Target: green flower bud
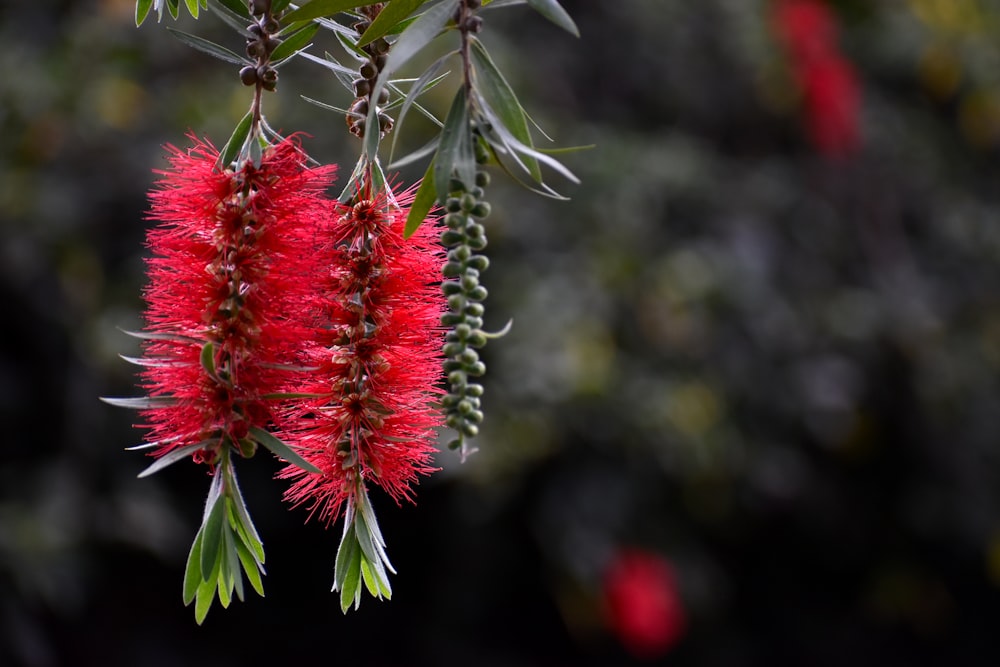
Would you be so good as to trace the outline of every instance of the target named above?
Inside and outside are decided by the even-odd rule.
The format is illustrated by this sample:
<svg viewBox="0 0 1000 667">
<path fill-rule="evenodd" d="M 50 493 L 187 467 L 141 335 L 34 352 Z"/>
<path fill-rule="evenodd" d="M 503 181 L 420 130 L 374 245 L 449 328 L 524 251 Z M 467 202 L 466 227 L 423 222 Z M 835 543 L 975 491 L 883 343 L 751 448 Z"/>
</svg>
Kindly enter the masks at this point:
<svg viewBox="0 0 1000 667">
<path fill-rule="evenodd" d="M 481 361 L 476 361 L 476 362 L 466 367 L 466 373 L 470 376 L 478 377 L 484 375 L 486 371 L 485 364 Z"/>
<path fill-rule="evenodd" d="M 465 314 L 476 318 L 481 318 L 484 313 L 484 305 L 477 303 L 468 303 L 465 308 L 464 311 Z"/>
<path fill-rule="evenodd" d="M 487 270 L 489 267 L 489 258 L 483 255 L 477 255 L 477 256 L 470 258 L 467 265 L 481 272 Z"/>
<path fill-rule="evenodd" d="M 459 355 L 467 348 L 464 344 L 457 342 L 449 342 L 444 345 L 443 350 L 444 357 L 454 357 Z"/>
<path fill-rule="evenodd" d="M 447 295 L 460 294 L 463 290 L 463 285 L 456 281 L 449 280 L 442 282 L 441 287 L 443 294 Z"/>
<path fill-rule="evenodd" d="M 468 299 L 476 301 L 483 301 L 488 297 L 488 292 L 486 288 L 481 285 L 479 285 L 467 293 Z"/>
<path fill-rule="evenodd" d="M 474 409 L 465 415 L 467 421 L 473 424 L 481 424 L 484 419 L 484 413 L 479 410 Z"/>
<path fill-rule="evenodd" d="M 489 186 L 491 178 L 489 173 L 484 170 L 479 170 L 476 172 L 476 176 L 475 180 L 476 186 L 483 187 Z"/>
<path fill-rule="evenodd" d="M 455 312 L 460 312 L 466 302 L 466 298 L 464 294 L 458 293 L 460 294 L 454 294 L 449 296 L 447 301 L 448 303 L 449 309 Z"/>
<path fill-rule="evenodd" d="M 455 197 L 449 197 L 446 201 L 446 210 L 450 212 L 457 212 L 461 211 L 461 202 L 459 198 Z"/>
<path fill-rule="evenodd" d="M 450 247 L 456 246 L 464 241 L 464 235 L 460 232 L 452 230 L 447 230 L 442 233 L 440 239 L 443 246 Z"/>
<path fill-rule="evenodd" d="M 441 318 L 441 325 L 447 327 L 451 327 L 459 324 L 465 322 L 465 315 L 457 313 L 445 313 Z"/>
<path fill-rule="evenodd" d="M 473 223 L 468 226 L 466 233 L 469 238 L 481 239 L 485 237 L 485 229 L 483 225 L 477 223 Z"/>
<path fill-rule="evenodd" d="M 484 392 L 484 388 L 482 384 L 471 383 L 466 386 L 466 396 L 477 397 L 482 396 Z"/>
<path fill-rule="evenodd" d="M 461 426 L 460 431 L 466 436 L 472 438 L 478 436 L 478 427 L 474 424 L 467 422 L 463 422 Z"/>
<path fill-rule="evenodd" d="M 463 323 L 457 325 L 454 330 L 455 335 L 461 340 L 467 339 L 473 332 L 472 328 L 467 324 Z"/>
<path fill-rule="evenodd" d="M 442 273 L 444 277 L 455 277 L 459 276 L 462 272 L 462 265 L 457 262 L 447 262 L 442 269 Z"/>
<path fill-rule="evenodd" d="M 471 403 L 467 400 L 461 400 L 456 407 L 456 411 L 461 415 L 467 415 L 472 412 L 474 409 Z"/>
<path fill-rule="evenodd" d="M 450 373 L 456 371 L 460 371 L 462 368 L 462 363 L 456 360 L 446 360 L 443 364 L 443 368 L 445 372 Z"/>
<path fill-rule="evenodd" d="M 459 213 L 450 213 L 445 216 L 444 222 L 449 229 L 456 230 L 462 230 L 466 226 L 467 218 Z"/>
<path fill-rule="evenodd" d="M 488 340 L 484 332 L 477 330 L 468 338 L 468 345 L 469 345 L 475 348 L 481 348 L 485 346 Z"/>
<path fill-rule="evenodd" d="M 447 416 L 445 422 L 446 426 L 455 430 L 459 429 L 463 422 L 460 415 L 453 413 Z"/>
<path fill-rule="evenodd" d="M 471 210 L 471 214 L 475 217 L 480 218 L 488 217 L 491 211 L 491 207 L 489 203 L 485 201 L 481 201 Z"/>
<path fill-rule="evenodd" d="M 471 250 L 479 251 L 484 249 L 487 245 L 487 241 L 484 235 L 476 238 L 469 238 L 466 248 L 467 247 Z"/>
<path fill-rule="evenodd" d="M 465 262 L 471 257 L 472 253 L 469 245 L 461 245 L 452 249 L 448 254 L 449 259 L 460 262 Z"/>
<path fill-rule="evenodd" d="M 464 387 L 467 382 L 467 373 L 460 369 L 451 371 L 448 375 L 448 383 L 454 388 Z"/>
<path fill-rule="evenodd" d="M 467 366 L 471 366 L 479 361 L 478 353 L 473 349 L 467 348 L 462 351 L 457 359 Z"/>
<path fill-rule="evenodd" d="M 460 289 L 466 291 L 470 291 L 474 289 L 480 285 L 477 277 L 467 274 L 461 278 Z"/>
<path fill-rule="evenodd" d="M 461 209 L 466 212 L 470 212 L 476 207 L 477 201 L 475 197 L 470 193 L 466 193 L 462 195 L 460 202 Z"/>
</svg>

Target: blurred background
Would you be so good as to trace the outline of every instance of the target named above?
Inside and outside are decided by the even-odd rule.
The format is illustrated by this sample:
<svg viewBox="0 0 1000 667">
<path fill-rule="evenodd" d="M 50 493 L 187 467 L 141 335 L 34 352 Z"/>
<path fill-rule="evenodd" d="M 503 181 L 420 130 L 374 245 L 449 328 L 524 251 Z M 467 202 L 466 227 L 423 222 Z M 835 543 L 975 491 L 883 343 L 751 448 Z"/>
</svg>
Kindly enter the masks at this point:
<svg viewBox="0 0 1000 667">
<path fill-rule="evenodd" d="M 414 507 L 374 498 L 397 574 L 391 603 L 367 599 L 345 618 L 330 590 L 339 529 L 326 530 L 281 505 L 276 462 L 261 456 L 238 466 L 249 505 L 267 546 L 266 596 L 212 611 L 202 628 L 181 601 L 182 570 L 209 483 L 204 469 L 183 463 L 142 481 L 143 455 L 121 451 L 142 439 L 131 413 L 98 403 L 98 395 L 135 396 L 133 368 L 117 357 L 137 349 L 119 329 L 140 327 L 146 197 L 168 142 L 184 146 L 188 130 L 222 144 L 250 101 L 233 68 L 185 47 L 154 22 L 134 28 L 134 0 L 5 0 L 0 9 L 0 298 L 7 309 L 0 330 L 0 664 L 20 666 L 245 665 L 284 663 L 391 665 L 997 665 L 1000 650 L 1000 0 L 620 0 L 563 0 L 583 34 L 578 41 L 524 7 L 486 13 L 483 38 L 532 115 L 560 145 L 597 145 L 564 158 L 584 186 L 552 181 L 571 201 L 544 200 L 494 175 L 487 328 L 514 321 L 511 334 L 487 347 L 487 418 L 476 455 L 462 465 L 450 451 L 440 454 L 441 472 L 421 482 Z M 316 159 L 351 167 L 360 148 L 341 118 L 301 101 L 299 93 L 341 106 L 350 101 L 328 72 L 304 59 L 286 67 L 265 111 L 274 127 L 310 133 L 304 145 Z M 176 26 L 241 50 L 241 40 L 212 15 Z M 403 126 L 402 147 L 421 146 L 428 129 L 415 119 Z M 426 104 L 443 114 L 452 89 L 443 86 Z M 312 52 L 334 47 L 322 34 Z"/>
</svg>

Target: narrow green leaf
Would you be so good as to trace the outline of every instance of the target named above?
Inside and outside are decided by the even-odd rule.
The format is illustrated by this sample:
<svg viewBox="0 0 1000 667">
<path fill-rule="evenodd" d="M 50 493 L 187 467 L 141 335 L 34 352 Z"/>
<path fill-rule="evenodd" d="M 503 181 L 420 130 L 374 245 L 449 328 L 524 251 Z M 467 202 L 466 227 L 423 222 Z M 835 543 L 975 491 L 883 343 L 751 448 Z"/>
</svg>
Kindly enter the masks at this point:
<svg viewBox="0 0 1000 667">
<path fill-rule="evenodd" d="M 533 147 L 526 115 L 514 92 L 489 55 L 482 43 L 477 39 L 473 39 L 471 53 L 476 79 L 477 89 L 490 105 L 509 132 L 523 144 Z M 542 181 L 542 174 L 537 161 L 527 156 L 524 161 L 533 180 Z"/>
<path fill-rule="evenodd" d="M 254 590 L 262 597 L 264 596 L 260 567 L 246 546 L 242 541 L 237 540 L 236 545 L 237 553 L 247 577 Z"/>
<path fill-rule="evenodd" d="M 199 586 L 196 594 L 195 609 L 195 619 L 198 625 L 202 624 L 207 615 L 215 596 L 217 585 L 217 580 L 213 577 L 206 581 L 202 581 Z"/>
<path fill-rule="evenodd" d="M 367 557 L 363 555 L 360 562 L 361 575 L 366 587 L 371 595 L 376 598 L 380 597 L 380 587 L 372 571 L 372 567 Z"/>
<path fill-rule="evenodd" d="M 379 94 L 390 78 L 390 74 L 406 62 L 435 38 L 448 21 L 458 4 L 459 0 L 445 0 L 431 7 L 401 33 L 388 54 L 386 64 L 375 83 L 371 95 L 373 99 L 377 99 Z M 378 133 L 368 132 L 365 137 L 364 152 L 370 159 L 374 159 L 377 151 L 379 138 Z M 373 104 L 369 110 L 366 128 L 378 127 L 376 118 L 377 106 Z"/>
<path fill-rule="evenodd" d="M 139 473 L 138 477 L 141 478 L 147 477 L 189 456 L 194 452 L 205 447 L 208 443 L 204 441 L 188 445 L 172 450 L 161 456 L 152 464 Z"/>
<path fill-rule="evenodd" d="M 243 37 L 249 34 L 247 29 L 248 25 L 249 17 L 247 13 L 247 5 L 243 2 L 239 2 L 239 12 L 235 11 L 220 0 L 213 0 L 209 8 L 211 12 L 217 16 L 231 28 Z"/>
<path fill-rule="evenodd" d="M 445 62 L 452 54 L 450 53 L 444 55 L 429 66 L 415 83 L 411 86 L 409 91 L 405 96 L 404 100 L 396 121 L 396 132 L 394 135 L 391 153 L 395 153 L 396 141 L 400 135 L 400 130 L 410 108 L 429 85 Z"/>
<path fill-rule="evenodd" d="M 279 457 L 296 466 L 308 472 L 315 473 L 320 473 L 321 471 L 313 465 L 304 459 L 294 451 L 286 444 L 270 433 L 259 427 L 254 426 L 250 428 L 250 434 L 253 439 Z"/>
<path fill-rule="evenodd" d="M 252 113 L 248 112 L 240 121 L 221 152 L 218 164 L 217 166 L 221 169 L 229 168 L 240 152 L 250 132 L 252 121 Z"/>
<path fill-rule="evenodd" d="M 370 561 L 378 561 L 378 556 L 375 551 L 372 536 L 362 515 L 360 513 L 355 516 L 354 525 L 354 530 L 357 541 L 366 559 Z"/>
<path fill-rule="evenodd" d="M 166 0 L 168 10 L 172 18 L 175 20 L 179 17 L 179 0 Z"/>
<path fill-rule="evenodd" d="M 471 190 L 475 184 L 475 163 L 465 88 L 460 88 L 457 92 L 442 130 L 439 147 L 435 160 L 434 180 L 437 187 L 438 199 L 443 200 L 447 195 L 448 184 L 453 174 L 464 183 L 467 189 Z"/>
<path fill-rule="evenodd" d="M 350 530 L 338 551 L 337 564 L 341 566 L 341 556 L 343 552 L 343 566 L 336 568 L 342 572 L 342 576 L 335 581 L 335 590 L 340 589 L 341 605 L 342 611 L 346 613 L 353 602 L 357 600 L 360 582 L 360 575 L 361 549 L 353 530 Z"/>
<path fill-rule="evenodd" d="M 546 18 L 561 28 L 579 38 L 580 34 L 576 25 L 570 16 L 560 4 L 557 0 L 527 0 L 529 5 Z"/>
<path fill-rule="evenodd" d="M 301 29 L 285 38 L 275 49 L 271 55 L 272 63 L 276 64 L 306 47 L 319 29 L 319 25 L 315 23 L 308 23 Z"/>
<path fill-rule="evenodd" d="M 200 8 L 199 4 L 199 0 L 185 0 L 185 3 L 189 12 L 193 18 L 197 19 L 199 16 L 199 12 Z"/>
<path fill-rule="evenodd" d="M 376 0 L 312 0 L 283 17 L 283 21 L 298 21 L 331 16 L 340 12 L 363 6 L 374 4 Z"/>
<path fill-rule="evenodd" d="M 135 19 L 137 27 L 141 26 L 147 17 L 153 4 L 153 0 L 138 0 L 136 6 Z"/>
<path fill-rule="evenodd" d="M 221 548 L 223 524 L 225 509 L 225 496 L 220 496 L 215 502 L 203 526 L 202 548 L 201 555 L 201 569 L 203 574 L 209 572 L 222 560 Z"/>
<path fill-rule="evenodd" d="M 243 498 L 234 473 L 227 471 L 226 476 L 227 486 L 232 503 L 231 507 L 235 520 L 235 525 L 249 548 L 253 550 L 258 562 L 263 563 L 265 559 L 262 542 L 250 517 Z"/>
<path fill-rule="evenodd" d="M 118 407 L 141 410 L 169 407 L 177 404 L 177 398 L 166 396 L 157 396 L 155 397 L 136 397 L 124 398 L 98 397 L 103 402 Z"/>
<path fill-rule="evenodd" d="M 376 18 L 359 38 L 357 45 L 362 47 L 389 33 L 391 29 L 409 16 L 422 4 L 425 0 L 393 0 L 383 8 Z"/>
<path fill-rule="evenodd" d="M 409 210 L 404 229 L 404 239 L 412 236 L 427 217 L 437 198 L 435 190 L 434 172 L 435 164 L 433 159 L 428 166 Z"/>
<path fill-rule="evenodd" d="M 168 27 L 167 30 L 182 42 L 198 50 L 213 56 L 224 61 L 239 65 L 253 64 L 250 60 L 240 56 L 232 51 L 201 37 Z"/>
<path fill-rule="evenodd" d="M 219 4 L 234 14 L 244 22 L 250 19 L 250 16 L 247 2 L 244 0 L 214 0 Z"/>
<path fill-rule="evenodd" d="M 277 15 L 282 11 L 290 4 L 290 0 L 273 0 L 271 7 L 272 14 Z"/>
<path fill-rule="evenodd" d="M 215 357 L 215 345 L 211 342 L 206 342 L 203 346 L 200 355 L 200 361 L 201 365 L 208 375 L 214 378 L 216 376 Z"/>
<path fill-rule="evenodd" d="M 185 571 L 183 583 L 183 599 L 185 606 L 189 605 L 194 599 L 198 588 L 203 580 L 200 567 L 201 563 L 201 555 L 202 531 L 199 530 L 190 550 Z"/>
</svg>

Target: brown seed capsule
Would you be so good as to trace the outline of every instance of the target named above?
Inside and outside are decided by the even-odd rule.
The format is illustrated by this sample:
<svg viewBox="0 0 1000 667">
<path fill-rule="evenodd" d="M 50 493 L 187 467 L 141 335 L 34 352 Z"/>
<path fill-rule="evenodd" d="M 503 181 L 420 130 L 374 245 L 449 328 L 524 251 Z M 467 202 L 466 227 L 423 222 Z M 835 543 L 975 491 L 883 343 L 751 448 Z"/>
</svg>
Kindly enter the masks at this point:
<svg viewBox="0 0 1000 667">
<path fill-rule="evenodd" d="M 387 88 L 382 88 L 379 94 L 378 99 L 378 104 L 383 105 L 387 103 L 389 99 L 390 94 Z"/>
<path fill-rule="evenodd" d="M 264 31 L 269 34 L 276 33 L 280 28 L 280 24 L 273 17 L 266 20 L 262 26 Z"/>
<path fill-rule="evenodd" d="M 373 52 L 377 55 L 381 55 L 386 54 L 389 50 L 389 43 L 385 39 L 380 37 L 371 44 Z"/>
<path fill-rule="evenodd" d="M 366 21 L 361 21 L 354 23 L 352 27 L 359 35 L 364 33 L 370 25 L 370 22 Z"/>
<path fill-rule="evenodd" d="M 248 57 L 255 59 L 265 54 L 263 44 L 259 39 L 248 40 L 246 48 L 246 53 Z"/>
<path fill-rule="evenodd" d="M 281 40 L 276 38 L 267 38 L 264 44 L 265 51 L 269 55 L 274 51 L 281 42 Z"/>
<path fill-rule="evenodd" d="M 241 81 L 244 85 L 250 86 L 256 84 L 257 80 L 258 80 L 256 67 L 251 66 L 246 66 L 241 69 L 239 74 Z"/>
<path fill-rule="evenodd" d="M 367 79 L 359 78 L 353 81 L 354 90 L 357 97 L 365 97 L 371 92 L 371 84 Z"/>
<path fill-rule="evenodd" d="M 481 31 L 483 20 L 478 16 L 468 16 L 463 25 L 463 31 L 471 33 L 478 33 Z"/>
<path fill-rule="evenodd" d="M 367 62 L 362 65 L 360 69 L 360 73 L 363 78 L 370 80 L 374 80 L 378 74 L 378 70 L 374 64 L 370 62 Z"/>
<path fill-rule="evenodd" d="M 374 63 L 377 69 L 380 71 L 385 67 L 387 60 L 387 56 L 383 54 L 375 57 L 374 59 Z"/>
</svg>

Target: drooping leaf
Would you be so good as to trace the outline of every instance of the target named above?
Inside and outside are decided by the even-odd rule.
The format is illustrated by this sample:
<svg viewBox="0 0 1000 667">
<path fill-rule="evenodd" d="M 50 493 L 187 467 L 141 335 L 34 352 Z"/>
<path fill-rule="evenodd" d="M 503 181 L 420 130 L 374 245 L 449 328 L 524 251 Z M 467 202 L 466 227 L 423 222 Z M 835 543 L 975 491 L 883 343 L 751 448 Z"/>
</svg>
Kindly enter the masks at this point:
<svg viewBox="0 0 1000 667">
<path fill-rule="evenodd" d="M 477 39 L 472 39 L 470 52 L 477 84 L 476 88 L 488 102 L 499 118 L 512 135 L 525 145 L 533 147 L 526 115 L 514 92 L 489 55 L 482 43 Z M 526 157 L 525 161 L 528 171 L 534 180 L 541 182 L 542 176 L 538 162 L 530 157 Z"/>
<path fill-rule="evenodd" d="M 236 540 L 236 550 L 244 571 L 251 585 L 260 596 L 264 598 L 264 592 L 262 582 L 260 567 L 244 543 L 240 540 Z"/>
<path fill-rule="evenodd" d="M 141 478 L 147 477 L 175 463 L 188 457 L 196 451 L 205 447 L 209 443 L 205 442 L 200 442 L 181 447 L 170 451 L 161 456 L 151 465 L 139 473 L 138 477 Z"/>
<path fill-rule="evenodd" d="M 179 0 L 166 0 L 167 7 L 171 17 L 175 20 L 179 17 Z"/>
<path fill-rule="evenodd" d="M 252 550 L 258 563 L 263 564 L 265 559 L 262 542 L 250 517 L 243 498 L 234 473 L 230 469 L 225 472 L 225 480 L 232 502 L 231 509 L 235 519 L 236 526 L 248 547 Z"/>
<path fill-rule="evenodd" d="M 570 16 L 560 4 L 557 0 L 527 0 L 528 4 L 538 12 L 558 26 L 577 37 L 581 37 L 579 31 L 576 25 Z"/>
<path fill-rule="evenodd" d="M 344 552 L 343 578 L 335 582 L 335 591 L 339 586 L 341 607 L 345 614 L 354 602 L 356 609 L 360 599 L 360 564 L 362 556 L 362 552 L 356 536 L 353 530 L 349 530 L 345 535 L 338 550 L 338 565 L 340 560 L 340 553 Z"/>
<path fill-rule="evenodd" d="M 409 16 L 422 4 L 425 0 L 394 0 L 385 6 L 361 36 L 358 41 L 358 47 L 364 46 L 387 34 L 391 29 Z"/>
<path fill-rule="evenodd" d="M 436 200 L 434 173 L 435 165 L 433 159 L 428 166 L 409 210 L 404 229 L 404 238 L 410 238 L 425 220 Z"/>
<path fill-rule="evenodd" d="M 434 179 L 439 201 L 443 202 L 447 195 L 448 184 L 453 174 L 464 184 L 467 190 L 471 190 L 475 184 L 475 161 L 465 87 L 458 89 L 442 130 L 439 147 L 435 159 Z"/>
<path fill-rule="evenodd" d="M 503 124 L 501 120 L 486 100 L 479 96 L 477 100 L 477 105 L 487 118 L 489 122 L 489 129 L 487 133 L 499 138 L 507 149 L 511 151 L 512 155 L 524 169 L 528 169 L 521 160 L 515 154 L 531 157 L 555 170 L 573 183 L 579 184 L 579 179 L 567 168 L 558 161 L 532 147 L 521 142 L 515 137 L 510 132 Z"/>
<path fill-rule="evenodd" d="M 252 64 L 251 61 L 220 45 L 198 36 L 168 27 L 167 30 L 182 42 L 198 50 L 213 56 L 224 61 L 239 65 L 245 65 Z"/>
<path fill-rule="evenodd" d="M 252 113 L 248 112 L 240 121 L 237 125 L 233 133 L 221 151 L 217 166 L 221 169 L 229 168 L 240 152 L 250 132 L 252 124 Z"/>
<path fill-rule="evenodd" d="M 203 525 L 202 531 L 201 568 L 203 574 L 210 572 L 223 555 L 221 552 L 223 535 L 223 521 L 226 509 L 225 496 L 220 496 L 215 502 L 208 516 Z"/>
<path fill-rule="evenodd" d="M 220 566 L 220 562 L 216 561 L 215 565 L 212 571 L 205 576 L 200 584 L 196 593 L 195 606 L 195 620 L 201 626 L 206 616 L 215 597 Z"/>
<path fill-rule="evenodd" d="M 363 6 L 374 4 L 378 0 L 312 0 L 286 15 L 282 20 L 291 21 L 298 21 L 331 16 L 340 12 L 357 8 Z"/>
<path fill-rule="evenodd" d="M 402 126 L 410 107 L 415 104 L 416 100 L 429 86 L 437 73 L 441 68 L 446 60 L 452 53 L 443 56 L 430 65 L 411 87 L 405 97 L 396 121 L 396 133 L 393 140 L 391 154 L 395 152 L 396 141 L 400 135 L 399 130 Z"/>
<path fill-rule="evenodd" d="M 190 550 L 185 571 L 183 585 L 183 599 L 185 606 L 189 605 L 194 599 L 198 589 L 203 580 L 201 572 L 201 551 L 202 531 L 199 530 Z"/>
<path fill-rule="evenodd" d="M 185 0 L 186 7 L 193 18 L 197 19 L 199 16 L 199 12 L 200 8 L 199 4 L 199 0 Z"/>
<path fill-rule="evenodd" d="M 147 17 L 153 5 L 153 0 L 138 0 L 136 5 L 135 18 L 136 26 L 140 27 Z"/>
<path fill-rule="evenodd" d="M 321 471 L 313 465 L 304 459 L 286 444 L 276 437 L 262 428 L 254 426 L 249 429 L 250 436 L 259 444 L 268 449 L 277 456 L 298 467 L 308 472 L 315 473 L 320 473 Z"/>
<path fill-rule="evenodd" d="M 319 29 L 319 25 L 315 23 L 308 23 L 296 32 L 293 33 L 286 38 L 275 48 L 271 55 L 272 63 L 277 64 L 281 61 L 290 57 L 308 45 L 310 41 Z"/>
<path fill-rule="evenodd" d="M 458 5 L 459 0 L 441 0 L 443 1 L 431 7 L 401 33 L 389 52 L 385 66 L 380 73 L 371 93 L 372 99 L 378 99 L 379 94 L 390 78 L 390 74 L 404 64 L 414 55 L 430 43 L 441 31 Z M 378 146 L 379 137 L 377 132 L 367 132 L 365 137 L 364 154 L 374 160 Z M 373 104 L 369 110 L 366 127 L 378 127 L 376 115 L 378 110 Z"/>
</svg>

